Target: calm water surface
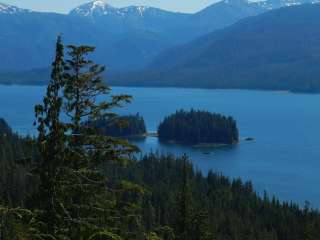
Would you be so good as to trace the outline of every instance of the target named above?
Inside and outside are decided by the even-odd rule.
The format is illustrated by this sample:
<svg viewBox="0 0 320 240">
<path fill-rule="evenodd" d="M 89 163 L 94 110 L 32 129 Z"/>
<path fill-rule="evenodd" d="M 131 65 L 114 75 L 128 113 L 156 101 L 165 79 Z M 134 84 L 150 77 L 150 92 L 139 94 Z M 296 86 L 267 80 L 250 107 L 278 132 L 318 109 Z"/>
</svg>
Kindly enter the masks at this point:
<svg viewBox="0 0 320 240">
<path fill-rule="evenodd" d="M 172 113 L 181 108 L 187 109 L 194 108 L 218 112 L 236 117 L 241 137 L 255 137 L 255 142 L 242 142 L 236 147 L 209 150 L 209 155 L 202 154 L 208 150 L 185 147 L 177 145 L 168 145 L 159 143 L 157 139 L 151 137 L 137 143 L 143 151 L 151 151 L 149 150 L 179 154 L 187 153 L 198 169 L 206 173 L 210 169 L 220 172 L 231 177 L 240 177 L 245 180 L 252 180 L 257 191 L 261 192 L 265 190 L 283 200 L 293 201 L 303 204 L 305 200 L 310 201 L 314 207 L 320 207 L 320 95 L 293 94 L 284 92 L 274 92 L 231 90 L 211 90 L 163 88 L 114 88 L 114 93 L 126 93 L 134 96 L 133 103 L 127 108 L 120 110 L 123 114 L 140 112 L 144 116 L 149 131 L 156 131 L 159 122 L 167 115 Z M 45 87 L 9 86 L 0 86 L 0 116 L 6 119 L 15 130 L 23 134 L 34 134 L 32 123 L 34 119 L 33 112 L 34 105 L 40 102 L 45 91 Z"/>
</svg>

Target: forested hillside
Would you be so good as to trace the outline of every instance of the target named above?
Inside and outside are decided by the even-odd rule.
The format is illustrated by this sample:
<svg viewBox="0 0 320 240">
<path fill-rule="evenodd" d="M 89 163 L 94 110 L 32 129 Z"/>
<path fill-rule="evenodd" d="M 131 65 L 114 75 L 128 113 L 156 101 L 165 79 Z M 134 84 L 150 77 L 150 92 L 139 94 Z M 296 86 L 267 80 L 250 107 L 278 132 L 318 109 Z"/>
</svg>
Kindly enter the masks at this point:
<svg viewBox="0 0 320 240">
<path fill-rule="evenodd" d="M 118 179 L 124 178 L 139 184 L 145 188 L 147 193 L 142 204 L 142 215 L 146 222 L 146 227 L 150 229 L 158 229 L 159 233 L 164 230 L 163 225 L 171 228 L 175 237 L 167 236 L 163 239 L 196 240 L 227 240 L 231 239 L 248 240 L 267 240 L 310 239 L 317 240 L 320 236 L 320 217 L 319 213 L 310 209 L 308 203 L 303 210 L 293 203 L 282 203 L 274 197 L 266 195 L 261 197 L 254 192 L 252 182 L 243 182 L 239 179 L 232 180 L 211 171 L 207 176 L 203 176 L 200 172 L 196 171 L 191 164 L 187 161 L 185 156 L 180 158 L 166 155 L 151 154 L 133 163 L 127 168 L 117 170 L 109 169 L 108 173 Z"/>
<path fill-rule="evenodd" d="M 35 151 L 35 147 L 31 143 L 31 139 L 21 137 L 13 133 L 11 129 L 6 122 L 2 119 L 0 119 L 0 205 L 5 203 L 10 206 L 14 206 L 23 205 L 23 200 L 26 196 L 28 192 L 31 188 L 27 181 L 27 169 L 19 164 L 23 163 L 21 162 L 29 161 L 31 156 L 36 157 Z"/>
<path fill-rule="evenodd" d="M 320 92 L 319 70 L 320 58 L 320 34 L 319 29 L 320 5 L 305 5 L 279 9 L 254 17 L 248 18 L 220 31 L 209 34 L 185 45 L 167 50 L 160 54 L 145 71 L 135 72 L 114 76 L 112 84 L 130 86 L 163 86 L 213 88 L 267 89 L 276 90 L 287 90 L 305 92 Z"/>
<path fill-rule="evenodd" d="M 319 239 L 320 235 L 320 215 L 307 206 L 303 209 L 292 203 L 282 203 L 275 198 L 267 195 L 260 197 L 254 192 L 252 183 L 229 179 L 219 174 L 212 172 L 205 176 L 195 170 L 185 157 L 178 158 L 168 155 L 149 154 L 138 161 L 133 160 L 125 167 L 119 165 L 107 164 L 102 168 L 109 181 L 109 186 L 119 186 L 123 184 L 130 188 L 122 196 L 127 203 L 137 204 L 133 213 L 140 218 L 138 225 L 131 225 L 131 231 L 135 230 L 137 235 L 139 231 L 142 235 L 126 237 L 120 239 L 155 239 L 172 240 L 176 239 L 191 240 L 218 240 L 233 239 L 246 240 L 250 239 L 255 240 Z M 19 165 L 20 170 L 17 172 L 16 164 L 6 156 L 2 155 L 0 159 L 2 171 L 4 162 L 11 163 L 5 168 L 6 174 L 1 174 L 1 203 L 6 205 L 8 193 L 4 190 L 10 189 L 10 206 L 23 206 L 28 205 L 28 194 L 35 190 L 35 185 L 30 185 L 30 179 L 24 177 L 27 170 Z M 125 219 L 117 223 L 120 228 L 127 226 Z M 1 153 L 11 152 L 10 148 L 4 148 Z M 13 237 L 14 238 L 1 237 L 5 240 L 22 239 Z M 4 234 L 4 226 L 0 226 L 0 232 Z M 25 155 L 30 156 L 30 151 L 26 149 Z M 10 176 L 10 181 L 3 182 L 8 178 L 4 176 Z M 15 144 L 15 148 L 24 146 Z M 10 144 L 11 140 L 7 140 L 6 145 Z M 0 214 L 2 219 L 8 219 Z M 126 214 L 125 210 L 122 214 Z"/>
</svg>

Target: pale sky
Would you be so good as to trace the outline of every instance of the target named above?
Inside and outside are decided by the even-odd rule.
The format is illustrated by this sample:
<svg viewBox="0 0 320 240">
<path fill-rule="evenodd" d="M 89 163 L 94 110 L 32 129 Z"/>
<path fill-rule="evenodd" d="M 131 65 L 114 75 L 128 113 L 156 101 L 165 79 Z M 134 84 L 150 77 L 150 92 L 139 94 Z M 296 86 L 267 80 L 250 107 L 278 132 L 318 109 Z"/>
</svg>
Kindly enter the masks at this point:
<svg viewBox="0 0 320 240">
<path fill-rule="evenodd" d="M 132 5 L 143 5 L 157 7 L 164 9 L 175 11 L 184 12 L 195 12 L 207 7 L 218 0 L 106 0 L 108 4 L 118 7 L 122 7 Z M 46 11 L 55 12 L 66 13 L 77 6 L 91 1 L 89 0 L 0 0 L 0 2 L 6 3 L 12 5 L 18 6 L 18 7 L 30 9 L 38 11 Z"/>
</svg>

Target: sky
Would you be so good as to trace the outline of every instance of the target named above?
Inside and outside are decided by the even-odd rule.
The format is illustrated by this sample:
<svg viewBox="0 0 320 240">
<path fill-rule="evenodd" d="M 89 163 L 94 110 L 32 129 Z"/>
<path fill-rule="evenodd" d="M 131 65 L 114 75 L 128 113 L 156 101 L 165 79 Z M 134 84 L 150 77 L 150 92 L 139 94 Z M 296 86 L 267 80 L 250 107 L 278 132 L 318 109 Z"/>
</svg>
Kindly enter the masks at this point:
<svg viewBox="0 0 320 240">
<path fill-rule="evenodd" d="M 116 7 L 123 7 L 131 5 L 143 5 L 157 7 L 173 11 L 184 12 L 196 12 L 212 4 L 218 0 L 106 0 L 107 3 Z M 12 5 L 18 6 L 18 7 L 30 9 L 38 11 L 46 11 L 53 12 L 66 13 L 77 6 L 91 1 L 89 0 L 0 0 L 0 2 L 6 3 Z"/>
</svg>

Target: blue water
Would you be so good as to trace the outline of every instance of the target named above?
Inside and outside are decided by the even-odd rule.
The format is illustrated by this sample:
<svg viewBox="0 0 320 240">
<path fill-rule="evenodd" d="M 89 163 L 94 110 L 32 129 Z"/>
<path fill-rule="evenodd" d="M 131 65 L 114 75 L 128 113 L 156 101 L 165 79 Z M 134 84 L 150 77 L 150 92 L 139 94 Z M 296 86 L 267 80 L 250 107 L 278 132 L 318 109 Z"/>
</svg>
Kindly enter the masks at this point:
<svg viewBox="0 0 320 240">
<path fill-rule="evenodd" d="M 125 114 L 139 112 L 144 116 L 149 131 L 156 131 L 158 123 L 167 115 L 172 113 L 181 108 L 188 109 L 192 108 L 213 111 L 233 116 L 237 120 L 241 137 L 254 137 L 256 141 L 250 142 L 242 141 L 238 146 L 226 148 L 209 150 L 212 154 L 204 155 L 208 150 L 198 149 L 176 145 L 160 144 L 157 139 L 151 137 L 136 143 L 144 151 L 159 151 L 164 153 L 168 152 L 178 154 L 187 153 L 198 169 L 206 173 L 210 168 L 231 177 L 240 177 L 245 180 L 252 180 L 257 191 L 261 193 L 264 189 L 271 195 L 275 195 L 282 200 L 292 201 L 302 204 L 307 200 L 311 202 L 314 207 L 320 207 L 320 143 L 320 95 L 295 94 L 284 92 L 247 91 L 239 90 L 213 90 L 162 88 L 114 88 L 113 93 L 124 93 L 134 95 L 134 100 L 129 107 L 123 108 L 120 112 Z M 23 134 L 33 134 L 34 130 L 32 126 L 34 105 L 40 102 L 45 89 L 41 87 L 11 86 L 0 86 L 0 116 L 6 119 L 15 130 Z"/>
</svg>

